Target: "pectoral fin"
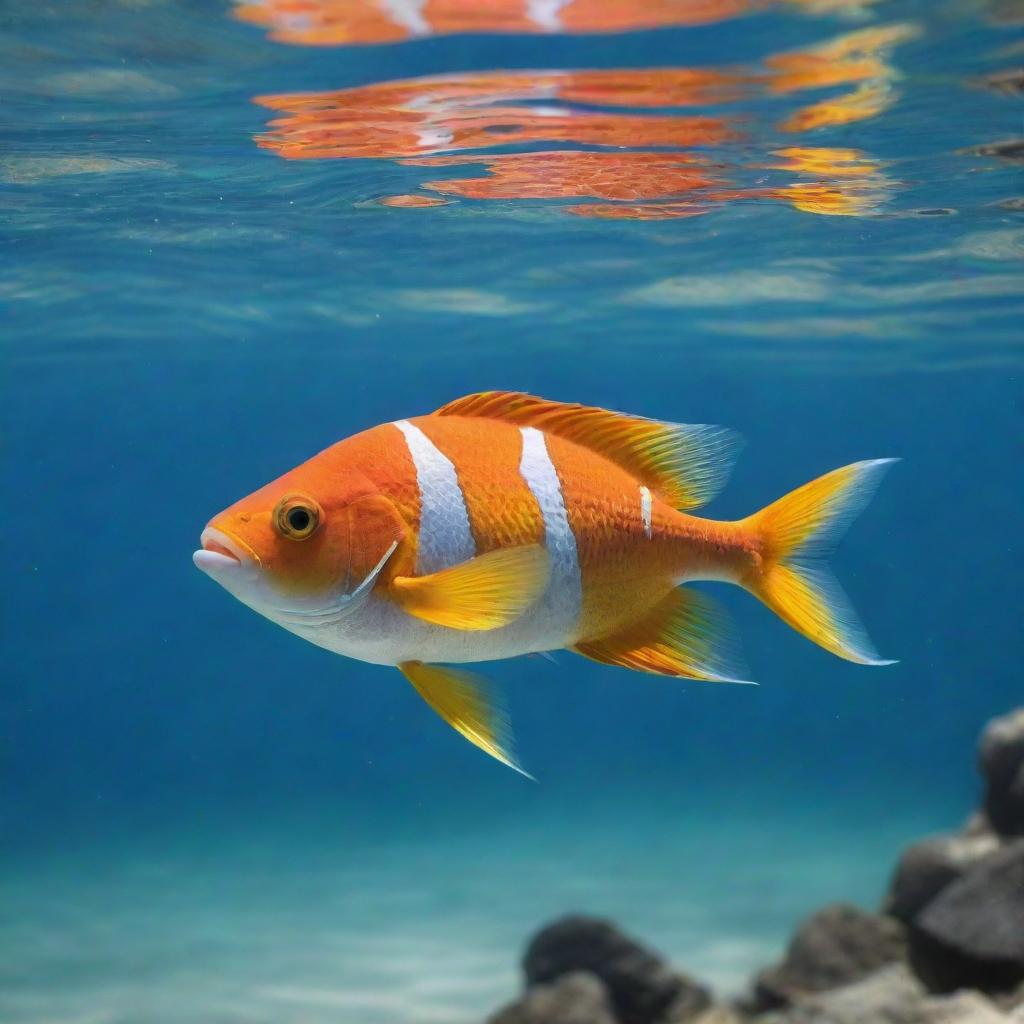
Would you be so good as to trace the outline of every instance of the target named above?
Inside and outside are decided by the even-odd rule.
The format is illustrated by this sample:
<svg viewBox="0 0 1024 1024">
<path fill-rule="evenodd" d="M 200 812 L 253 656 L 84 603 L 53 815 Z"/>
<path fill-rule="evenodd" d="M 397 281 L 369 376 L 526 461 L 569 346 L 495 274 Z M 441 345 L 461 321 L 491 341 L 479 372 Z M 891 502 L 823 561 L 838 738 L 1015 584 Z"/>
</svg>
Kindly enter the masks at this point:
<svg viewBox="0 0 1024 1024">
<path fill-rule="evenodd" d="M 490 692 L 490 684 L 482 677 L 463 670 L 411 661 L 400 664 L 399 669 L 434 711 L 473 744 L 507 766 L 532 779 L 517 763 L 512 752 L 512 736 L 505 714 Z"/>
<path fill-rule="evenodd" d="M 649 673 L 722 682 L 743 682 L 744 668 L 728 615 L 720 605 L 708 596 L 691 589 L 676 588 L 639 619 L 613 634 L 580 642 L 573 648 L 577 653 L 596 661 Z"/>
<path fill-rule="evenodd" d="M 519 617 L 540 597 L 548 581 L 549 565 L 546 549 L 538 545 L 528 545 L 489 552 L 431 575 L 396 577 L 391 584 L 391 594 L 396 603 L 407 613 L 437 625 L 460 630 L 490 630 L 506 625 Z"/>
</svg>

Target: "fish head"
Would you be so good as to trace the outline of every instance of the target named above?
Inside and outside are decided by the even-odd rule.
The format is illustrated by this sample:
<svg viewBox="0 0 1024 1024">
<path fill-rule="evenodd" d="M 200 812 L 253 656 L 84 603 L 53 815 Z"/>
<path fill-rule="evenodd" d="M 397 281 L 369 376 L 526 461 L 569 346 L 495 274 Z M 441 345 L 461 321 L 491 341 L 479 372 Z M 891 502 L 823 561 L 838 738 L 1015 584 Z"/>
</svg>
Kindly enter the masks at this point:
<svg viewBox="0 0 1024 1024">
<path fill-rule="evenodd" d="M 382 570 L 406 534 L 405 526 L 393 504 L 360 474 L 346 474 L 334 465 L 328 472 L 314 459 L 236 502 L 210 520 L 200 537 L 201 548 L 192 555 L 195 565 L 249 607 L 285 627 L 300 632 L 336 622 L 366 600 Z"/>
</svg>

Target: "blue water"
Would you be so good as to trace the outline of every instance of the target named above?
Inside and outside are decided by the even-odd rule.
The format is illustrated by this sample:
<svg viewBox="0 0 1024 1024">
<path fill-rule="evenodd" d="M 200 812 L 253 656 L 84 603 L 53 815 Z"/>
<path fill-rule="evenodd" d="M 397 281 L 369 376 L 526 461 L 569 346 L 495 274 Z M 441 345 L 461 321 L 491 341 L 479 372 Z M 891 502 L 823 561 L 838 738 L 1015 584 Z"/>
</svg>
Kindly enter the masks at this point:
<svg viewBox="0 0 1024 1024">
<path fill-rule="evenodd" d="M 5 507 L 0 819 L 0 1020 L 15 1024 L 476 1022 L 517 989 L 517 951 L 534 927 L 568 909 L 610 914 L 727 995 L 778 952 L 798 916 L 834 898 L 876 904 L 899 844 L 962 820 L 977 797 L 972 744 L 985 719 L 1021 701 L 1019 596 L 1024 290 L 1020 153 L 989 151 L 1024 132 L 1020 90 L 986 81 L 1020 65 L 1021 9 L 1011 3 L 909 0 L 856 4 L 701 5 L 704 22 L 645 28 L 640 0 L 630 22 L 596 34 L 478 23 L 475 34 L 387 27 L 390 41 L 308 39 L 309 26 L 356 7 L 341 0 L 308 0 L 303 17 L 196 0 L 11 1 L 0 10 L 0 310 Z M 891 669 L 860 669 L 814 648 L 741 593 L 717 588 L 737 619 L 758 689 L 642 677 L 568 656 L 489 664 L 487 674 L 505 688 L 529 782 L 473 750 L 427 710 L 397 672 L 341 659 L 305 644 L 250 612 L 192 567 L 190 555 L 209 516 L 337 439 L 490 387 L 739 429 L 749 442 L 729 486 L 707 514 L 740 517 L 822 471 L 862 458 L 903 457 L 836 557 L 836 568 Z M 703 86 L 670 93 L 664 69 L 699 69 Z"/>
</svg>

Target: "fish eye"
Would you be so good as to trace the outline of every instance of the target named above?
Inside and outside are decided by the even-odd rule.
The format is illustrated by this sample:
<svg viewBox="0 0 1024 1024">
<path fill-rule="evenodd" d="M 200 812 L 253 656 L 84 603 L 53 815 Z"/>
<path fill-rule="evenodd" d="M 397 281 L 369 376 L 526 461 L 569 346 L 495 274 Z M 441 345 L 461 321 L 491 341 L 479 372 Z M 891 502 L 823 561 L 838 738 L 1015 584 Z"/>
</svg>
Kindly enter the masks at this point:
<svg viewBox="0 0 1024 1024">
<path fill-rule="evenodd" d="M 311 498 L 293 495 L 282 499 L 277 505 L 274 516 L 274 521 L 279 534 L 294 540 L 304 540 L 316 531 L 322 516 L 320 506 Z"/>
</svg>

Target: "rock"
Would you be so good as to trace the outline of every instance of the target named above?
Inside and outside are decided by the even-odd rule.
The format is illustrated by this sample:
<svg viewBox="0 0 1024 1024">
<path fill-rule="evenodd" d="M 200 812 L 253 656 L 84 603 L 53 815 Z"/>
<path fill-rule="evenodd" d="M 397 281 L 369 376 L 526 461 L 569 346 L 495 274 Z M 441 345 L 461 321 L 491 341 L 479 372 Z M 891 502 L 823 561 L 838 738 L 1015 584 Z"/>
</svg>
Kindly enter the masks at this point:
<svg viewBox="0 0 1024 1024">
<path fill-rule="evenodd" d="M 825 908 L 803 922 L 792 939 L 782 962 L 762 972 L 755 981 L 753 1008 L 757 1012 L 786 1005 L 804 995 L 834 988 L 857 980 L 888 964 L 903 960 L 906 955 L 906 939 L 904 926 L 894 918 L 865 912 L 847 904 L 836 904 Z"/>
<path fill-rule="evenodd" d="M 488 1024 L 617 1024 L 605 985 L 594 975 L 582 971 L 565 975 L 550 984 L 538 985 L 530 989 L 519 999 L 488 1018 Z"/>
<path fill-rule="evenodd" d="M 619 1024 L 660 1024 L 667 1011 L 675 1013 L 672 1024 L 680 1024 L 689 1018 L 679 1015 L 685 1012 L 693 1017 L 711 1006 L 708 991 L 690 979 L 673 971 L 654 953 L 624 934 L 608 921 L 580 916 L 571 916 L 557 921 L 541 930 L 530 943 L 525 953 L 523 965 L 528 985 L 545 984 L 575 971 L 586 971 L 598 976 L 607 988 Z"/>
<path fill-rule="evenodd" d="M 1019 1017 L 1020 1024 L 1024 1024 L 1024 983 L 1014 991 L 1007 993 L 997 994 L 993 997 L 995 1002 L 1005 1011 L 1012 1014 L 1016 1014 L 1019 1016 L 1012 1018 L 1016 1021 Z"/>
<path fill-rule="evenodd" d="M 907 924 L 948 885 L 960 878 L 973 866 L 998 848 L 1000 842 L 996 836 L 978 827 L 974 834 L 934 836 L 917 842 L 904 851 L 893 875 L 883 907 L 884 912 Z"/>
<path fill-rule="evenodd" d="M 994 1004 L 978 993 L 962 992 L 946 997 L 930 996 L 905 964 L 894 964 L 873 973 L 860 981 L 827 992 L 801 998 L 797 1004 L 783 1012 L 758 1019 L 758 1024 L 1009 1024 L 1009 1020 Z"/>
<path fill-rule="evenodd" d="M 662 1012 L 657 1015 L 657 1024 L 710 1024 L 705 1018 L 709 1014 L 711 1024 L 728 1024 L 729 1018 L 714 1015 L 716 1011 L 723 1009 L 718 1007 L 711 1008 L 711 997 L 706 989 L 687 978 L 679 993 Z"/>
<path fill-rule="evenodd" d="M 993 835 L 993 831 L 991 825 L 983 811 L 978 810 L 971 813 L 961 827 L 960 834 L 966 837 L 976 837 L 980 835 Z"/>
<path fill-rule="evenodd" d="M 747 1024 L 749 1019 L 744 1016 L 737 1010 L 732 1007 L 723 1005 L 717 1005 L 706 1010 L 693 1019 L 689 1024 Z"/>
<path fill-rule="evenodd" d="M 1024 983 L 1008 998 L 1008 1005 L 1009 1009 L 1019 1012 L 1024 1020 Z"/>
<path fill-rule="evenodd" d="M 765 1024 L 831 1024 L 917 1024 L 911 1012 L 926 996 L 925 989 L 904 964 L 892 964 L 853 983 L 822 993 L 797 997 L 797 1002 L 786 1011 L 765 1019 Z"/>
<path fill-rule="evenodd" d="M 979 762 L 986 782 L 985 813 L 995 831 L 1006 836 L 1024 835 L 1024 708 L 1020 708 L 1006 715 L 992 720 L 984 730 L 979 745 Z"/>
<path fill-rule="evenodd" d="M 945 997 L 930 997 L 921 1004 L 921 1018 L 924 1024 L 1010 1024 L 1010 1020 L 994 1003 L 978 992 L 970 991 L 960 991 Z"/>
<path fill-rule="evenodd" d="M 1024 839 L 1008 844 L 982 860 L 962 877 L 945 888 L 918 916 L 912 935 L 912 961 L 926 983 L 936 991 L 949 991 L 958 987 L 971 987 L 991 992 L 1008 991 L 1024 980 Z"/>
</svg>

